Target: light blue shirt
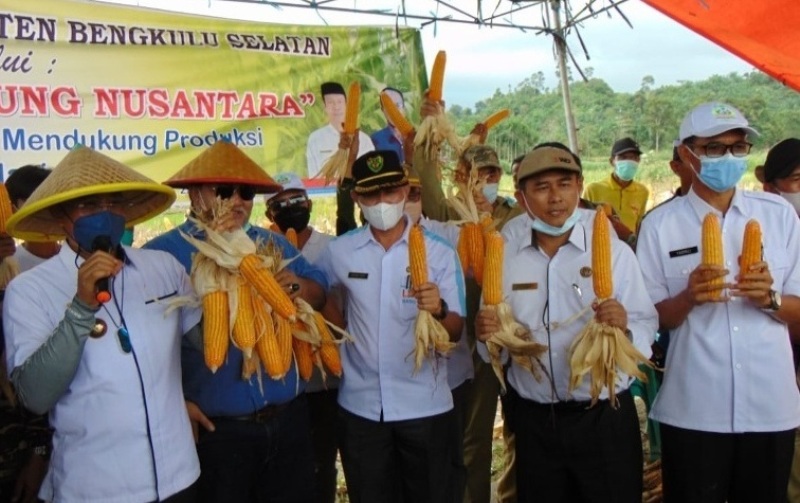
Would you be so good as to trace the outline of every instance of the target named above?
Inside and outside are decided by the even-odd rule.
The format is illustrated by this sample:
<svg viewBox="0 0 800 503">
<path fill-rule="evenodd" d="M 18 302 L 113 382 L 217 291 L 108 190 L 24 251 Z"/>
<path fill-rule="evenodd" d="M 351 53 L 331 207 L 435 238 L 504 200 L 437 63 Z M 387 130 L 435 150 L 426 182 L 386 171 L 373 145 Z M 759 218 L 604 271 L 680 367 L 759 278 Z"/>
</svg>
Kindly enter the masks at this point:
<svg viewBox="0 0 800 503">
<path fill-rule="evenodd" d="M 453 407 L 447 376 L 447 365 L 441 360 L 425 359 L 419 371 L 414 375 L 415 322 L 418 312 L 416 299 L 410 296 L 408 233 L 411 228 L 407 225 L 403 236 L 387 250 L 375 240 L 370 227 L 363 226 L 333 240 L 317 264 L 326 274 L 332 287 L 340 285 L 345 289 L 347 297 L 346 315 L 348 332 L 355 338 L 354 342 L 343 344 L 341 350 L 343 374 L 338 397 L 339 404 L 349 412 L 373 421 L 385 420 L 395 421 L 428 417 L 446 412 Z M 463 275 L 455 251 L 440 237 L 425 230 L 425 236 L 429 281 L 438 285 L 441 297 L 446 301 L 451 311 L 463 315 L 465 302 Z"/>
<path fill-rule="evenodd" d="M 571 400 L 585 401 L 590 399 L 590 378 L 588 374 L 574 391 L 569 392 L 570 367 L 569 362 L 569 347 L 594 315 L 591 305 L 595 299 L 591 277 L 592 229 L 579 220 L 572 229 L 568 242 L 562 246 L 552 258 L 532 245 L 532 232 L 518 233 L 515 240 L 506 244 L 504 251 L 503 276 L 503 294 L 516 320 L 532 331 L 535 341 L 549 346 L 549 350 L 541 356 L 540 361 L 553 380 L 552 387 L 546 376 L 539 382 L 525 369 L 513 362 L 508 375 L 509 382 L 522 397 L 540 403 L 547 403 Z M 657 314 L 653 305 L 647 297 L 641 272 L 631 248 L 611 235 L 613 296 L 627 311 L 629 329 L 632 333 L 634 346 L 645 356 L 649 357 L 657 326 Z M 633 381 L 630 377 L 618 372 L 617 393 L 627 389 Z M 484 342 L 477 346 L 482 357 L 488 362 L 488 355 Z M 600 399 L 608 399 L 607 390 L 603 389 Z M 573 318 L 582 311 L 582 316 Z M 550 327 L 549 338 L 546 326 Z"/>
<path fill-rule="evenodd" d="M 725 433 L 783 431 L 800 425 L 800 395 L 796 384 L 787 326 L 745 300 L 735 298 L 726 303 L 707 303 L 693 308 L 684 322 L 670 333 L 671 338 L 664 379 L 651 413 L 653 419 L 680 428 Z M 749 219 L 755 219 L 762 225 L 764 256 L 774 281 L 773 288 L 785 295 L 800 295 L 800 227 L 796 213 L 782 198 L 769 194 L 737 190 L 724 218 L 693 191 L 653 210 L 640 229 L 637 251 L 650 297 L 655 304 L 676 296 L 687 287 L 689 275 L 701 261 L 701 229 L 703 217 L 711 211 L 721 218 L 725 263 L 730 272 L 724 281 L 732 283 L 739 272 L 738 259 L 741 253 L 744 228 Z"/>
</svg>

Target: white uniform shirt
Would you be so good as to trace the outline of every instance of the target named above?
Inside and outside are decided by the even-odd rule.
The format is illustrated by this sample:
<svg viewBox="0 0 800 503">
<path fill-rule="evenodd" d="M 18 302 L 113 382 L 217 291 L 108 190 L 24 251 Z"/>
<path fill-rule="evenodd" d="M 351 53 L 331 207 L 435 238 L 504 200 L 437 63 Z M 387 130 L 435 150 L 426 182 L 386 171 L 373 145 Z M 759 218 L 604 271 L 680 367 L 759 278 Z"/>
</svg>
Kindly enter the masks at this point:
<svg viewBox="0 0 800 503">
<path fill-rule="evenodd" d="M 109 328 L 104 336 L 87 340 L 75 375 L 69 387 L 50 412 L 50 425 L 55 429 L 52 456 L 39 496 L 46 501 L 67 502 L 138 503 L 166 498 L 192 484 L 200 474 L 199 465 L 181 386 L 180 350 L 182 335 L 200 321 L 201 311 L 195 308 L 181 308 L 166 314 L 167 304 L 154 299 L 193 295 L 192 287 L 183 267 L 168 253 L 125 247 L 129 261 L 113 282 L 114 294 L 124 314 L 131 342 L 138 359 L 146 395 L 153 448 L 158 472 L 159 495 L 156 491 L 140 382 L 133 356 L 122 351 L 116 332 L 120 317 L 113 303 L 97 312 L 95 317 L 105 320 Z M 77 290 L 76 253 L 64 245 L 59 254 L 48 261 L 20 275 L 9 284 L 4 303 L 4 321 L 9 370 L 18 367 L 48 339 L 62 319 Z"/>
<path fill-rule="evenodd" d="M 573 400 L 584 401 L 590 399 L 590 377 L 585 375 L 582 383 L 570 394 L 568 390 L 570 374 L 569 357 L 569 346 L 594 315 L 590 307 L 580 318 L 564 325 L 567 320 L 591 305 L 595 298 L 590 274 L 592 229 L 579 221 L 572 230 L 568 242 L 551 258 L 531 244 L 532 232 L 529 227 L 526 235 L 520 235 L 505 247 L 503 281 L 503 293 L 517 321 L 533 331 L 535 340 L 550 347 L 539 359 L 553 379 L 555 394 L 546 376 L 539 382 L 526 370 L 513 363 L 509 372 L 509 382 L 522 397 L 540 403 Z M 627 311 L 629 329 L 632 333 L 634 346 L 645 355 L 649 357 L 657 326 L 657 314 L 653 305 L 647 297 L 641 272 L 630 247 L 612 236 L 612 272 L 615 297 Z M 620 374 L 616 388 L 617 394 L 628 388 L 633 378 Z M 484 342 L 477 345 L 481 356 L 488 362 L 488 355 Z M 608 394 L 604 388 L 600 399 L 606 399 Z M 545 327 L 548 323 L 550 328 L 549 340 Z"/>
<path fill-rule="evenodd" d="M 408 295 L 410 288 L 408 238 L 409 224 L 401 238 L 387 250 L 375 240 L 370 227 L 365 225 L 331 241 L 327 253 L 323 254 L 318 265 L 326 274 L 332 286 L 342 285 L 347 295 L 346 317 L 349 331 L 356 341 L 341 346 L 343 376 L 338 395 L 339 404 L 349 412 L 373 421 L 385 420 L 394 421 L 427 417 L 447 412 L 453 407 L 447 376 L 447 365 L 440 359 L 433 365 L 430 359 L 425 359 L 419 371 L 414 375 L 415 322 L 418 311 L 416 299 Z M 463 276 L 455 250 L 440 237 L 425 230 L 425 236 L 429 281 L 438 285 L 441 295 L 451 311 L 463 316 L 465 300 Z"/>
<path fill-rule="evenodd" d="M 474 377 L 474 366 L 471 352 L 469 347 L 467 335 L 466 323 L 462 331 L 461 337 L 456 346 L 447 356 L 447 369 L 448 383 L 451 390 L 455 388 Z M 458 240 L 460 232 L 460 227 L 456 225 L 432 220 L 422 216 L 419 223 L 426 229 L 444 238 L 453 248 L 457 247 Z"/>
<path fill-rule="evenodd" d="M 800 424 L 800 395 L 796 384 L 787 326 L 745 300 L 734 298 L 726 303 L 707 303 L 693 308 L 684 322 L 670 333 L 670 343 L 663 382 L 650 415 L 660 422 L 687 429 L 725 433 L 779 431 L 792 429 Z M 782 198 L 771 194 L 742 191 L 737 189 L 725 218 L 693 192 L 654 209 L 644 220 L 640 231 L 637 252 L 651 299 L 655 303 L 674 297 L 687 287 L 689 275 L 701 261 L 701 225 L 706 214 L 713 211 L 721 218 L 726 266 L 730 272 L 724 281 L 734 283 L 739 270 L 738 264 L 745 225 L 753 217 L 762 225 L 764 256 L 774 281 L 773 288 L 785 295 L 800 295 L 800 227 L 796 213 Z"/>
<path fill-rule="evenodd" d="M 326 249 L 330 241 L 334 236 L 320 232 L 313 228 L 311 228 L 311 234 L 302 249 L 301 252 L 308 262 L 315 264 L 321 255 Z"/>
<path fill-rule="evenodd" d="M 44 262 L 49 259 L 36 256 L 29 251 L 22 245 L 18 245 L 16 249 L 14 256 L 18 263 L 19 264 L 20 272 L 26 271 Z"/>
<path fill-rule="evenodd" d="M 313 178 L 320 172 L 323 165 L 338 149 L 341 133 L 328 123 L 324 126 L 312 132 L 308 137 L 306 153 L 307 161 L 308 178 Z M 374 146 L 370 138 L 366 133 L 359 131 L 359 146 L 358 157 L 375 150 Z"/>
</svg>

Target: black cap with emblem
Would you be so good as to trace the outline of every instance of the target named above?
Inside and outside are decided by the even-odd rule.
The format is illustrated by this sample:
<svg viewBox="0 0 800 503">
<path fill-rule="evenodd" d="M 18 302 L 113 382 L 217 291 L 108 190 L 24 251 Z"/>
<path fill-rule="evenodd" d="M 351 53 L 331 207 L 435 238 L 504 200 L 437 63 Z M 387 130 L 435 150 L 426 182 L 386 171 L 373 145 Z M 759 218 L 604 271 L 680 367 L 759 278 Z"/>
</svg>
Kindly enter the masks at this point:
<svg viewBox="0 0 800 503">
<path fill-rule="evenodd" d="M 397 155 L 394 151 L 386 150 L 376 150 L 364 154 L 354 162 L 352 170 L 356 193 L 367 193 L 383 189 L 405 185 L 408 183 L 407 173 L 401 164 Z"/>
</svg>

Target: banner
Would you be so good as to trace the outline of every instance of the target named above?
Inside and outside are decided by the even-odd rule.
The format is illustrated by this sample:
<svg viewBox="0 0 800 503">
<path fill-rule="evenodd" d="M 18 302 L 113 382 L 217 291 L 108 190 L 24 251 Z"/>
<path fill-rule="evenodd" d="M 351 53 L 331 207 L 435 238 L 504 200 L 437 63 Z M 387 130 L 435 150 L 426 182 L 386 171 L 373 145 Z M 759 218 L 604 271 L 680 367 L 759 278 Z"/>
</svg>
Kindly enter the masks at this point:
<svg viewBox="0 0 800 503">
<path fill-rule="evenodd" d="M 328 123 L 320 88 L 323 81 L 339 82 L 346 90 L 352 81 L 358 81 L 362 88 L 360 127 L 368 135 L 387 126 L 379 104 L 379 91 L 388 86 L 403 90 L 406 101 L 417 104 L 427 81 L 419 32 L 410 28 L 293 26 L 224 20 L 97 3 L 66 0 L 0 0 L 0 167 L 4 179 L 10 170 L 25 164 L 55 165 L 76 144 L 84 144 L 124 163 L 159 182 L 166 179 L 210 145 L 223 138 L 235 143 L 271 174 L 290 170 L 306 178 L 306 143 L 310 134 Z"/>
</svg>

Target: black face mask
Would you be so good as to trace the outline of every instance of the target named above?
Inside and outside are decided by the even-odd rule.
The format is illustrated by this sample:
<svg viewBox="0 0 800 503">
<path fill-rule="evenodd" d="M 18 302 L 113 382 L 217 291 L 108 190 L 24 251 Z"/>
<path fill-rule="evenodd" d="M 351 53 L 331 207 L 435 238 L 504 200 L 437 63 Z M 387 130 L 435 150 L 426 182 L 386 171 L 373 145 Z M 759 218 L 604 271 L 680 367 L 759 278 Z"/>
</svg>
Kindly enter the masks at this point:
<svg viewBox="0 0 800 503">
<path fill-rule="evenodd" d="M 289 228 L 293 228 L 295 231 L 299 232 L 305 229 L 308 225 L 310 218 L 310 210 L 307 208 L 299 205 L 286 208 L 274 214 L 273 220 L 278 226 L 282 232 L 286 232 Z"/>
</svg>

